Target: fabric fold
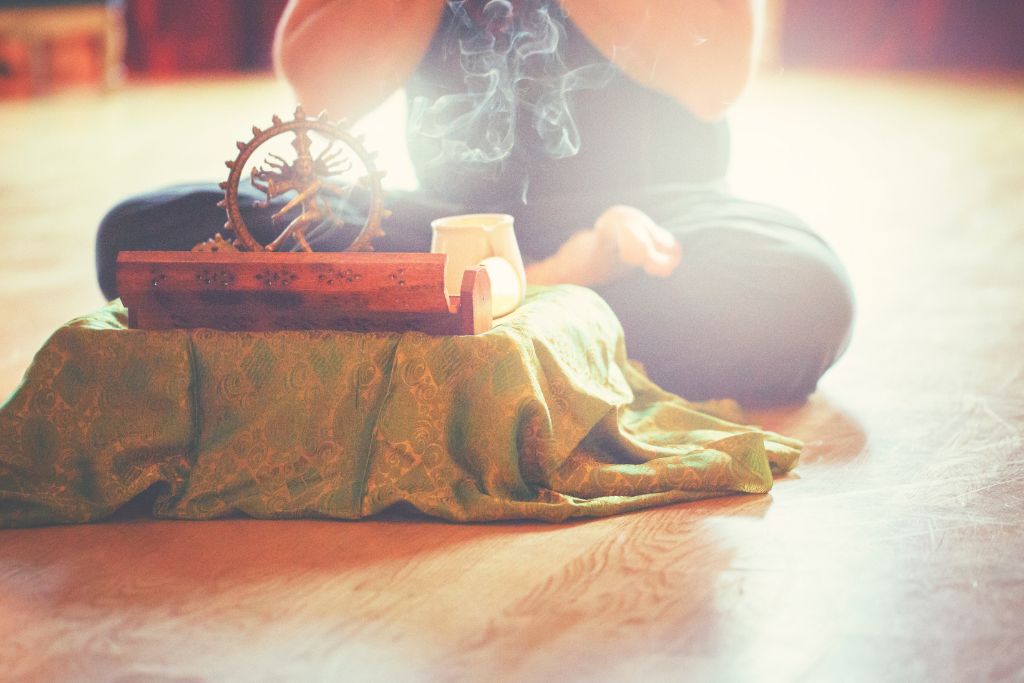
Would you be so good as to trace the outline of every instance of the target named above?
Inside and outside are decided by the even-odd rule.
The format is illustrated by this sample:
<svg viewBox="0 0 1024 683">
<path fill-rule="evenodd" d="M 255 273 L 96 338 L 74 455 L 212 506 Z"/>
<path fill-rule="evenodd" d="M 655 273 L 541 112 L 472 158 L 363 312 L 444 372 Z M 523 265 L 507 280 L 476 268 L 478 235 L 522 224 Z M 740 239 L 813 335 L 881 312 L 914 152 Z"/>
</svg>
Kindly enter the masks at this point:
<svg viewBox="0 0 1024 683">
<path fill-rule="evenodd" d="M 201 329 L 152 332 L 127 329 L 125 311 L 117 301 L 58 330 L 38 353 L 21 386 L 0 410 L 0 527 L 81 522 L 104 518 L 149 488 L 159 486 L 152 513 L 162 518 L 207 519 L 239 514 L 264 518 L 321 517 L 357 520 L 401 503 L 454 522 L 511 519 L 563 520 L 571 517 L 604 515 L 717 495 L 766 492 L 775 474 L 787 471 L 799 460 L 800 442 L 711 415 L 729 413 L 729 404 L 691 404 L 656 387 L 627 357 L 621 327 L 605 303 L 589 289 L 564 286 L 532 289 L 523 306 L 484 335 L 465 337 L 308 331 L 245 334 Z"/>
</svg>

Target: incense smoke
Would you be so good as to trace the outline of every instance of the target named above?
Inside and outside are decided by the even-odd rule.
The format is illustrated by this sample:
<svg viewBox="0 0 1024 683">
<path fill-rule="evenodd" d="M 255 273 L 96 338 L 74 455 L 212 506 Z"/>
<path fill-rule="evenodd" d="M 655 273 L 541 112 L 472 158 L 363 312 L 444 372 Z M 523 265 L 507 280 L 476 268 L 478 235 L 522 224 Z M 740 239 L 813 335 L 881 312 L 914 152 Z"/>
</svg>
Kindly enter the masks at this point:
<svg viewBox="0 0 1024 683">
<path fill-rule="evenodd" d="M 606 84 L 612 76 L 608 64 L 593 64 L 570 70 L 559 53 L 559 44 L 565 39 L 565 29 L 550 12 L 544 0 L 525 0 L 514 5 L 508 0 L 487 0 L 481 11 L 469 6 L 472 0 L 446 0 L 460 26 L 459 59 L 464 75 L 465 92 L 445 95 L 433 101 L 418 96 L 412 103 L 409 124 L 411 133 L 437 141 L 439 152 L 433 163 L 455 162 L 474 165 L 502 161 L 512 152 L 521 124 L 531 125 L 546 153 L 556 158 L 573 157 L 580 149 L 580 134 L 570 110 L 570 94 L 575 91 L 598 88 Z"/>
</svg>

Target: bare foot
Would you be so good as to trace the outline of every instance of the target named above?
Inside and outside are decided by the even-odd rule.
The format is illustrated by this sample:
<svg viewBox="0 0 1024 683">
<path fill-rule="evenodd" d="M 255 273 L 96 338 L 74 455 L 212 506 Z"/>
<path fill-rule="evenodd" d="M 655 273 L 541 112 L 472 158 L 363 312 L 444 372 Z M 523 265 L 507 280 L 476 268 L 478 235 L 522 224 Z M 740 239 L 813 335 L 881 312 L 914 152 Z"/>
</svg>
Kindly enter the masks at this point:
<svg viewBox="0 0 1024 683">
<path fill-rule="evenodd" d="M 526 267 L 527 280 L 532 284 L 554 284 L 567 283 L 588 286 L 606 283 L 623 277 L 639 267 L 653 277 L 667 277 L 675 270 L 681 260 L 681 247 L 673 236 L 655 223 L 645 213 L 633 207 L 621 205 L 609 208 L 596 220 L 594 228 L 577 232 L 565 242 L 552 257 Z"/>
</svg>

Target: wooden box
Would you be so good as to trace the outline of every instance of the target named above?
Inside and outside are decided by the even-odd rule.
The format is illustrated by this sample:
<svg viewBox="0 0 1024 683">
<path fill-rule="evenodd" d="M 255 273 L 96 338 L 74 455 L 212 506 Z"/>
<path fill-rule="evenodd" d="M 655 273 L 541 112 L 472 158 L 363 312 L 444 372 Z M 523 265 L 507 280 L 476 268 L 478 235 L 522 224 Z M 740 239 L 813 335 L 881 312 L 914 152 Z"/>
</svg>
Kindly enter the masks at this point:
<svg viewBox="0 0 1024 683">
<path fill-rule="evenodd" d="M 319 329 L 358 331 L 414 331 L 442 335 L 471 335 L 491 329 L 490 281 L 484 268 L 466 269 L 459 294 L 449 296 L 444 287 L 445 254 L 418 253 L 371 253 L 341 252 L 257 253 L 141 251 L 119 254 L 117 281 L 123 304 L 128 308 L 130 327 L 153 330 L 201 327 L 235 331 L 246 330 L 257 331 Z"/>
</svg>

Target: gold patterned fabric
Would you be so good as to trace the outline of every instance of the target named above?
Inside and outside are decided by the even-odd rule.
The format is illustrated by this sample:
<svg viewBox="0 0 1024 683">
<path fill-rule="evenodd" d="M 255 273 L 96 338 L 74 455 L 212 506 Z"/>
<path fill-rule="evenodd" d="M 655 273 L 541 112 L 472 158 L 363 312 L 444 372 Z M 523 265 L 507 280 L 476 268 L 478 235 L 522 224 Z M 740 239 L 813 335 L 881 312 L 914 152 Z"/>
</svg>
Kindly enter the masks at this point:
<svg viewBox="0 0 1024 683">
<path fill-rule="evenodd" d="M 23 382 L 0 411 L 0 527 L 91 521 L 103 518 L 149 489 L 155 493 L 152 513 L 161 518 L 209 519 L 238 513 L 261 518 L 328 517 L 355 520 L 403 502 L 429 515 L 457 521 L 516 519 L 563 520 L 570 517 L 607 515 L 651 506 L 735 493 L 764 493 L 772 487 L 772 474 L 792 469 L 799 456 L 800 442 L 713 416 L 715 406 L 691 404 L 658 388 L 627 360 L 621 327 L 607 305 L 588 289 L 564 286 L 532 289 L 523 306 L 488 333 L 472 337 L 330 332 L 229 333 L 202 329 L 156 332 L 127 329 L 125 309 L 117 302 L 60 328 L 38 353 Z"/>
</svg>

